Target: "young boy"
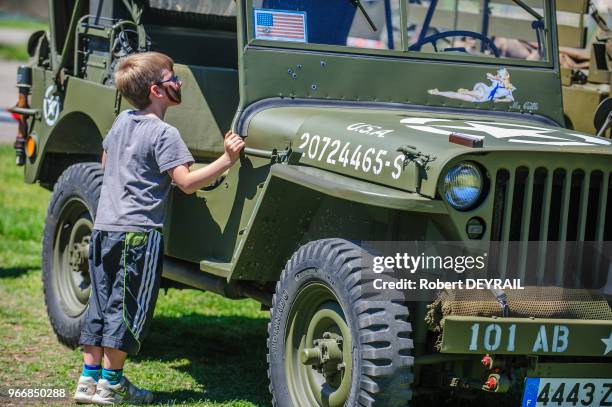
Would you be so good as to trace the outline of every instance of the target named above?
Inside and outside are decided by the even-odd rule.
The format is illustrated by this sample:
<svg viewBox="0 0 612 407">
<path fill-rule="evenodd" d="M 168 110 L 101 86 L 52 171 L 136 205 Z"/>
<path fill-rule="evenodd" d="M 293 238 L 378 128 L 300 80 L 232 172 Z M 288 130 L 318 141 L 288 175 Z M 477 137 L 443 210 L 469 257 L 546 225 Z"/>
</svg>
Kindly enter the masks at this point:
<svg viewBox="0 0 612 407">
<path fill-rule="evenodd" d="M 190 194 L 209 184 L 237 161 L 244 144 L 242 137 L 228 131 L 225 137 L 223 155 L 211 164 L 198 170 L 190 171 L 189 166 L 195 161 L 175 128 L 163 121 L 166 109 L 181 103 L 181 81 L 173 74 L 173 60 L 160 53 L 149 52 L 130 55 L 120 62 L 115 75 L 116 86 L 124 98 L 139 110 L 124 111 L 119 115 L 103 142 L 102 165 L 104 169 L 104 177 L 94 226 L 90 242 L 89 259 L 92 289 L 85 321 L 81 332 L 80 343 L 83 347 L 84 365 L 74 397 L 80 403 L 111 404 L 122 402 L 152 402 L 152 392 L 135 387 L 122 373 L 127 354 L 137 354 L 146 335 L 156 302 L 161 276 L 163 257 L 163 239 L 161 231 L 164 220 L 165 201 L 172 181 L 185 193 Z"/>
</svg>

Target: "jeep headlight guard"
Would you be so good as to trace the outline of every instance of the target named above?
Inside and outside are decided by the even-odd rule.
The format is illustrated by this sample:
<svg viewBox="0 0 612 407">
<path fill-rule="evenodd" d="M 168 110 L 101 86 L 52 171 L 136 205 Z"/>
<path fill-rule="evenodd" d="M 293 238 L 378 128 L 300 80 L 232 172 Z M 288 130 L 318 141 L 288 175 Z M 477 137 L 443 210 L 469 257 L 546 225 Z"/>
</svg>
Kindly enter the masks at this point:
<svg viewBox="0 0 612 407">
<path fill-rule="evenodd" d="M 483 191 L 484 179 L 482 171 L 477 164 L 468 161 L 464 161 L 458 163 L 449 169 L 444 179 L 444 194 L 445 198 L 450 205 L 456 209 L 464 211 L 472 208 L 479 200 Z"/>
</svg>

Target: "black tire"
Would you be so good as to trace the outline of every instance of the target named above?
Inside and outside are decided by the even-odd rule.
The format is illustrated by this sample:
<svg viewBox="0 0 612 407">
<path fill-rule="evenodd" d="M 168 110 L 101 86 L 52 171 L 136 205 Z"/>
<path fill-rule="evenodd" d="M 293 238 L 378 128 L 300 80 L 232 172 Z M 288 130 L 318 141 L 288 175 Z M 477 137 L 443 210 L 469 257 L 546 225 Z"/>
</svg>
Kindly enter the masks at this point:
<svg viewBox="0 0 612 407">
<path fill-rule="evenodd" d="M 51 325 L 61 343 L 71 348 L 77 347 L 82 323 L 87 307 L 87 300 L 89 293 L 89 273 L 85 243 L 89 237 L 100 194 L 103 176 L 103 172 L 100 163 L 89 162 L 71 165 L 62 174 L 55 185 L 47 211 L 43 236 L 42 255 L 42 277 L 46 307 Z M 75 258 L 66 259 L 67 254 L 73 254 L 69 247 L 74 247 L 73 243 L 79 243 L 80 247 L 78 262 L 74 261 L 69 264 L 78 264 L 78 271 L 70 267 L 66 267 L 67 261 Z"/>
<path fill-rule="evenodd" d="M 277 284 L 270 312 L 270 322 L 268 326 L 268 354 L 270 389 L 274 406 L 287 407 L 331 404 L 331 398 L 316 401 L 294 399 L 298 391 L 294 376 L 308 377 L 307 382 L 311 385 L 314 373 L 301 373 L 303 368 L 291 363 L 293 356 L 287 346 L 297 342 L 293 332 L 299 332 L 299 321 L 309 318 L 296 312 L 296 308 L 308 303 L 299 299 L 307 297 L 308 290 L 313 291 L 309 296 L 314 299 L 319 295 L 314 289 L 329 290 L 337 300 L 351 336 L 352 372 L 350 378 L 350 390 L 342 393 L 342 398 L 334 400 L 348 407 L 359 406 L 407 407 L 412 395 L 410 386 L 413 380 L 412 368 L 414 360 L 411 355 L 413 347 L 408 309 L 404 301 L 372 301 L 363 289 L 361 258 L 370 255 L 357 245 L 342 239 L 326 239 L 311 242 L 301 247 L 288 262 Z M 310 319 L 309 332 L 318 312 L 307 311 L 314 315 Z M 323 304 L 318 307 L 329 308 L 333 306 Z M 343 344 L 350 343 L 345 339 L 339 339 Z M 312 345 L 305 340 L 304 347 Z M 325 383 L 322 388 L 331 389 Z M 293 340 L 286 341 L 289 334 Z M 321 390 L 321 395 L 330 390 Z M 342 358 L 343 364 L 348 361 Z"/>
</svg>

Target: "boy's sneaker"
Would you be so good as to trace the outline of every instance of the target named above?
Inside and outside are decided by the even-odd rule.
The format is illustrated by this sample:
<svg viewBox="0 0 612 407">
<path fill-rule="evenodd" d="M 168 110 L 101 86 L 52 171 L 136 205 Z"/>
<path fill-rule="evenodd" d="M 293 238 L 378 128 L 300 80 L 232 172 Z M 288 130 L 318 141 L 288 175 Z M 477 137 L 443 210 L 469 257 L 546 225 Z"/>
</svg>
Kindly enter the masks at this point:
<svg viewBox="0 0 612 407">
<path fill-rule="evenodd" d="M 140 389 L 134 385 L 124 376 L 123 376 L 118 384 L 113 385 L 108 382 L 109 381 L 101 378 L 98 382 L 95 394 L 92 398 L 92 403 L 103 405 L 110 405 L 125 402 L 137 404 L 138 403 L 149 403 L 153 401 L 153 393 L 144 389 Z"/>
<path fill-rule="evenodd" d="M 98 383 L 94 378 L 85 376 L 80 376 L 74 396 L 74 400 L 78 403 L 88 404 L 92 403 L 92 399 L 96 392 L 97 384 Z"/>
</svg>

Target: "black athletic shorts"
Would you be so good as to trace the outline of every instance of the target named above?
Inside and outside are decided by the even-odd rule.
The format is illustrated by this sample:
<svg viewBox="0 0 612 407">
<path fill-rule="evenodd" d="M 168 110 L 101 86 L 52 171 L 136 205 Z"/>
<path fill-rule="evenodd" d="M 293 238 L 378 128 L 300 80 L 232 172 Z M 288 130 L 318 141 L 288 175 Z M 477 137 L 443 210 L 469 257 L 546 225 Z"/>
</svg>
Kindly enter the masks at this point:
<svg viewBox="0 0 612 407">
<path fill-rule="evenodd" d="M 80 344 L 107 347 L 121 350 L 130 354 L 138 354 L 141 344 L 147 333 L 153 314 L 158 294 L 161 277 L 163 253 L 163 235 L 157 228 L 146 232 L 116 232 L 102 231 L 93 229 L 89 247 L 89 266 L 91 278 L 91 292 L 84 322 L 81 329 Z"/>
</svg>

